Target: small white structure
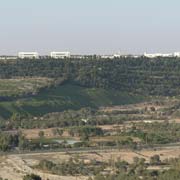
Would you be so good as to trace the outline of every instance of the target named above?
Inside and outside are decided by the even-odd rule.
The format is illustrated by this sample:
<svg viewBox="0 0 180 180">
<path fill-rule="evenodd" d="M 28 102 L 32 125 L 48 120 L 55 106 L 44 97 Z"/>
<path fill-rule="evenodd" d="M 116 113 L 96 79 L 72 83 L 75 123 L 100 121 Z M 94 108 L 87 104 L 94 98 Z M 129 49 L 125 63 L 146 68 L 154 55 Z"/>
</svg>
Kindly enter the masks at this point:
<svg viewBox="0 0 180 180">
<path fill-rule="evenodd" d="M 39 58 L 39 54 L 36 52 L 19 52 L 18 55 L 19 58 L 22 59 L 26 58 L 33 59 L 38 59 Z"/>
<path fill-rule="evenodd" d="M 106 59 L 114 59 L 114 55 L 101 55 L 101 58 Z"/>
<path fill-rule="evenodd" d="M 51 54 L 51 58 L 57 59 L 70 58 L 71 57 L 70 52 L 51 52 L 50 56 Z"/>
<path fill-rule="evenodd" d="M 120 54 L 114 54 L 114 56 L 113 54 L 114 58 L 119 58 L 123 56 Z"/>
<path fill-rule="evenodd" d="M 0 56 L 0 60 L 15 60 L 19 57 L 16 56 Z"/>
</svg>

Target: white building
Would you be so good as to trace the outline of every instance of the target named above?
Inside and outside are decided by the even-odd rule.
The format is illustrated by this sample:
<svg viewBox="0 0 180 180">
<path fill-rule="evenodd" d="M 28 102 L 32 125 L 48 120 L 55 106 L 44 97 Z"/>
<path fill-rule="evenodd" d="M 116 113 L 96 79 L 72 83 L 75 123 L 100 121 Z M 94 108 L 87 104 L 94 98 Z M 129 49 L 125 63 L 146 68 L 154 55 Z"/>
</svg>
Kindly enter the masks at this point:
<svg viewBox="0 0 180 180">
<path fill-rule="evenodd" d="M 19 52 L 18 55 L 18 57 L 22 59 L 26 58 L 33 59 L 38 59 L 39 58 L 39 54 L 36 52 Z"/>
<path fill-rule="evenodd" d="M 51 52 L 50 56 L 51 54 L 51 58 L 57 59 L 70 58 L 71 57 L 70 52 Z"/>
<path fill-rule="evenodd" d="M 157 53 L 151 54 L 144 53 L 144 56 L 148 58 L 152 58 L 161 57 L 173 57 L 174 55 L 170 53 L 168 54 Z"/>
<path fill-rule="evenodd" d="M 180 57 L 180 52 L 175 52 L 174 55 L 174 57 Z"/>
</svg>

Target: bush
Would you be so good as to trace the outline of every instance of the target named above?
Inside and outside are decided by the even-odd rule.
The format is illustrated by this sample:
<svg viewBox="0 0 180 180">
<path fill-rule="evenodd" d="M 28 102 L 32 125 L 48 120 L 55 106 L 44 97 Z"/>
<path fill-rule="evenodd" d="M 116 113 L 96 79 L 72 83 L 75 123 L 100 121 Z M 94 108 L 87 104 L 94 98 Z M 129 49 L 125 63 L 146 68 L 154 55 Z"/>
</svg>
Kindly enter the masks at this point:
<svg viewBox="0 0 180 180">
<path fill-rule="evenodd" d="M 29 175 L 24 176 L 23 180 L 42 180 L 40 176 L 33 174 Z"/>
</svg>

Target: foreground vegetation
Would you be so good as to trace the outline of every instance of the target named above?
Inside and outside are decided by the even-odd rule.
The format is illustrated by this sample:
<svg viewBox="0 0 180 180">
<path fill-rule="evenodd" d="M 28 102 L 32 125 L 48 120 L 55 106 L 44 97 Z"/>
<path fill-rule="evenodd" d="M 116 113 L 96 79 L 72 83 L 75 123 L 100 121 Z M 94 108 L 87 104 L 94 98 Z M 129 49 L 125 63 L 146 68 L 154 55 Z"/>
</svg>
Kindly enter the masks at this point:
<svg viewBox="0 0 180 180">
<path fill-rule="evenodd" d="M 94 161 L 96 160 L 86 163 L 83 162 L 85 161 L 81 161 L 77 158 L 68 160 L 67 162 L 63 162 L 60 164 L 56 164 L 52 162 L 47 160 L 43 160 L 35 167 L 44 171 L 49 171 L 53 173 L 53 174 L 64 175 L 71 175 L 76 176 L 81 175 L 90 176 L 89 180 L 138 180 L 142 179 L 155 180 L 179 180 L 180 176 L 179 167 L 179 158 L 171 159 L 167 159 L 163 161 L 161 161 L 159 155 L 155 155 L 150 158 L 150 162 L 146 162 L 145 158 L 141 158 L 135 157 L 133 163 L 129 164 L 128 162 L 119 160 L 114 160 L 116 161 L 111 160 L 108 162 L 100 162 Z M 160 166 L 161 165 L 168 167 L 166 170 L 159 171 L 157 170 L 149 170 L 148 167 Z"/>
</svg>

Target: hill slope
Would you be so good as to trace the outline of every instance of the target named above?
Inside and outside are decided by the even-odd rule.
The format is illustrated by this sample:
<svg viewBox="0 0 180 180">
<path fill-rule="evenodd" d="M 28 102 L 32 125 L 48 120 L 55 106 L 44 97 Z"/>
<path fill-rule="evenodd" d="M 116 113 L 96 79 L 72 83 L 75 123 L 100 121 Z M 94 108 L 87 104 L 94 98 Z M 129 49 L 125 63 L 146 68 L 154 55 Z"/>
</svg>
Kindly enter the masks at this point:
<svg viewBox="0 0 180 180">
<path fill-rule="evenodd" d="M 51 112 L 57 112 L 69 109 L 79 109 L 83 107 L 90 107 L 97 108 L 101 106 L 121 105 L 135 103 L 143 101 L 145 98 L 139 95 L 131 95 L 127 93 L 114 90 L 107 90 L 100 88 L 86 88 L 75 85 L 68 84 L 60 86 L 54 88 L 49 89 L 41 92 L 36 96 L 27 98 L 24 98 L 12 101 L 0 101 L 0 116 L 3 118 L 9 118 L 13 113 L 17 113 L 30 114 L 36 116 L 45 114 Z"/>
</svg>

